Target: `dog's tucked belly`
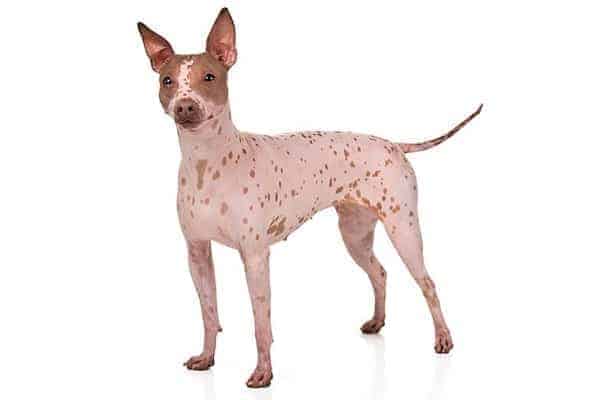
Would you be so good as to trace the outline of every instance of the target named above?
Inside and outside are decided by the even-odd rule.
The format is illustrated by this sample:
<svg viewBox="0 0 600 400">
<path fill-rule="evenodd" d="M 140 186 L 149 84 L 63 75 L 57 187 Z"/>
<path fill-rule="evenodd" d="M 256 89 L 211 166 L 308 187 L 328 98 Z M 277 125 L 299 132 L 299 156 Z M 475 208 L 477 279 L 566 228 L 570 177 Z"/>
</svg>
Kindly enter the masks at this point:
<svg viewBox="0 0 600 400">
<path fill-rule="evenodd" d="M 178 208 L 181 226 L 187 240 L 214 240 L 231 247 L 240 249 L 255 248 L 280 241 L 322 209 L 342 203 L 351 202 L 372 209 L 380 219 L 390 218 L 405 209 L 407 215 L 412 212 L 416 199 L 416 184 L 413 170 L 398 145 L 374 136 L 337 132 L 304 132 L 275 136 L 238 134 L 237 141 L 224 149 L 222 154 L 196 157 L 192 155 L 182 162 L 179 179 Z"/>
</svg>

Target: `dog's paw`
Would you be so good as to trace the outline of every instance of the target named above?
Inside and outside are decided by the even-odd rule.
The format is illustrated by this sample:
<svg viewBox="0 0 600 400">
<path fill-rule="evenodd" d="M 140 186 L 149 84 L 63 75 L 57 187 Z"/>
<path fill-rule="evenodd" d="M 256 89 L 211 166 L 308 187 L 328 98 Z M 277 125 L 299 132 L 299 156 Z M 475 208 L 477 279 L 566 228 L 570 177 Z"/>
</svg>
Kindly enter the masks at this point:
<svg viewBox="0 0 600 400">
<path fill-rule="evenodd" d="M 361 328 L 362 333 L 367 334 L 374 334 L 378 333 L 385 324 L 386 323 L 382 320 L 372 319 L 363 324 Z"/>
<path fill-rule="evenodd" d="M 441 330 L 436 333 L 435 344 L 434 348 L 436 353 L 449 353 L 453 346 L 453 342 L 449 330 Z"/>
<path fill-rule="evenodd" d="M 251 388 L 257 388 L 266 387 L 270 385 L 273 375 L 271 369 L 257 367 L 252 374 L 248 380 L 247 379 L 246 385 Z"/>
<path fill-rule="evenodd" d="M 190 370 L 207 370 L 214 365 L 214 356 L 210 355 L 205 355 L 204 353 L 200 355 L 191 357 L 187 362 L 183 364 Z"/>
</svg>

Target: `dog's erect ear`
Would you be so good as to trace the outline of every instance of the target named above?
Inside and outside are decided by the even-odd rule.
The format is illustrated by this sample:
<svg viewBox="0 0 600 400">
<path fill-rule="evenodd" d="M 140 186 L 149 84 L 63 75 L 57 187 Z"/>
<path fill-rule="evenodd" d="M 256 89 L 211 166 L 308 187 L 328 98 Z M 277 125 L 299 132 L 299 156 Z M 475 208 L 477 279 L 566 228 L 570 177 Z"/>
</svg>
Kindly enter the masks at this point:
<svg viewBox="0 0 600 400">
<path fill-rule="evenodd" d="M 206 47 L 206 51 L 220 62 L 228 69 L 234 64 L 237 58 L 237 52 L 235 44 L 235 27 L 231 16 L 227 8 L 223 8 L 220 12 L 214 23 L 210 33 L 207 39 Z"/>
<path fill-rule="evenodd" d="M 161 36 L 154 32 L 141 22 L 138 22 L 138 29 L 141 35 L 146 52 L 151 62 L 152 67 L 157 73 L 160 68 L 163 65 L 174 55 L 174 51 L 168 41 Z"/>
</svg>

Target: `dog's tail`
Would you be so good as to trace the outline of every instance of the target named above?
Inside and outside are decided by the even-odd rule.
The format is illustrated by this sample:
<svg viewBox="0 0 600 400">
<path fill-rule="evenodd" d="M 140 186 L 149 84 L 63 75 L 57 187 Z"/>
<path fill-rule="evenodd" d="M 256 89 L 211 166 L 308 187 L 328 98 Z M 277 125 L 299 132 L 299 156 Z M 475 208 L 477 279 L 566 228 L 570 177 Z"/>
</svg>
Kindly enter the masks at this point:
<svg viewBox="0 0 600 400">
<path fill-rule="evenodd" d="M 483 104 L 481 104 L 477 109 L 477 110 L 470 115 L 464 120 L 454 127 L 444 135 L 434 139 L 427 141 L 419 143 L 399 143 L 402 150 L 405 153 L 417 152 L 426 150 L 438 145 L 451 137 L 456 133 L 479 114 L 482 110 Z"/>
</svg>

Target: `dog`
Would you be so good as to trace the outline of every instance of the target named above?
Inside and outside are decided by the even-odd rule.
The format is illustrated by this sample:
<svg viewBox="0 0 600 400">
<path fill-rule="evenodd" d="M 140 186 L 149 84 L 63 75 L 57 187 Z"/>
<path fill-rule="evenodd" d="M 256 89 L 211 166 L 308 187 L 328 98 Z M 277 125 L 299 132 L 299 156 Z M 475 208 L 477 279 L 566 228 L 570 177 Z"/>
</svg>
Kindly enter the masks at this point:
<svg viewBox="0 0 600 400">
<path fill-rule="evenodd" d="M 217 309 L 215 277 L 210 241 L 215 241 L 239 251 L 243 262 L 253 310 L 257 351 L 257 366 L 245 384 L 253 388 L 269 386 L 273 377 L 270 352 L 272 342 L 269 267 L 269 246 L 286 238 L 320 210 L 333 206 L 339 216 L 339 228 L 346 247 L 354 261 L 366 272 L 373 286 L 375 299 L 374 316 L 360 327 L 364 334 L 377 334 L 385 323 L 386 272 L 373 252 L 374 226 L 380 221 L 398 253 L 424 294 L 434 323 L 436 353 L 447 353 L 454 347 L 451 335 L 444 318 L 434 283 L 424 265 L 417 209 L 417 185 L 414 171 L 404 154 L 426 150 L 444 142 L 480 113 L 482 106 L 446 134 L 435 139 L 415 144 L 397 143 L 373 136 L 344 132 L 300 132 L 275 136 L 257 135 L 238 131 L 232 121 L 228 98 L 227 74 L 237 59 L 235 27 L 230 13 L 224 7 L 218 15 L 208 36 L 204 53 L 193 55 L 177 55 L 168 41 L 139 22 L 138 27 L 146 53 L 160 80 L 159 98 L 164 111 L 175 120 L 182 154 L 179 171 L 177 207 L 180 224 L 187 243 L 191 275 L 200 300 L 204 325 L 204 345 L 202 354 L 190 358 L 184 365 L 190 370 L 206 370 L 213 366 L 217 335 L 221 330 Z"/>
</svg>

